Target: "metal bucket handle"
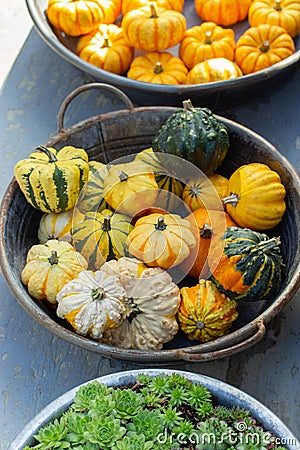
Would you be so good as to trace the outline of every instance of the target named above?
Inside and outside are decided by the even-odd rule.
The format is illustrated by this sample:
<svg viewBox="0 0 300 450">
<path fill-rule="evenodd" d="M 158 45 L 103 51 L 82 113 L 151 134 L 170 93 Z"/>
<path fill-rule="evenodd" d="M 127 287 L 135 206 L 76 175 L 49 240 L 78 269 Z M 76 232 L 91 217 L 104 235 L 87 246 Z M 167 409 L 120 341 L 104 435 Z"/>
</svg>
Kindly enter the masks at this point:
<svg viewBox="0 0 300 450">
<path fill-rule="evenodd" d="M 258 320 L 255 324 L 255 330 L 257 327 L 256 333 L 243 341 L 226 348 L 218 350 L 213 351 L 203 352 L 203 348 L 201 345 L 194 347 L 179 350 L 178 354 L 182 360 L 187 361 L 193 362 L 200 361 L 209 361 L 222 358 L 233 355 L 237 353 L 247 349 L 251 347 L 262 339 L 266 332 L 266 328 L 263 320 Z M 197 353 L 198 351 L 203 353 Z"/>
<path fill-rule="evenodd" d="M 65 130 L 64 124 L 64 119 L 66 111 L 68 107 L 75 97 L 76 97 L 83 92 L 93 89 L 103 89 L 111 92 L 120 100 L 126 105 L 127 109 L 131 110 L 135 108 L 129 97 L 120 90 L 114 86 L 103 83 L 89 83 L 78 87 L 71 92 L 65 99 L 61 105 L 58 112 L 57 121 L 57 126 L 59 134 Z"/>
</svg>

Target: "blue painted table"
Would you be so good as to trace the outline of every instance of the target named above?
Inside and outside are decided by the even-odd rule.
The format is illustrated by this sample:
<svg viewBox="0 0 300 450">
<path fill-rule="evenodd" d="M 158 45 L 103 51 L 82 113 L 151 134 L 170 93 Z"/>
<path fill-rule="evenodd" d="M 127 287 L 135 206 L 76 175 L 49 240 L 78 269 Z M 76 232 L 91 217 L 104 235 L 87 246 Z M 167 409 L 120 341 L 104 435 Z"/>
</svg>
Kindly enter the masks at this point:
<svg viewBox="0 0 300 450">
<path fill-rule="evenodd" d="M 1 294 L 0 311 L 0 450 L 6 449 L 15 436 L 32 417 L 47 404 L 62 393 L 80 383 L 101 375 L 137 367 L 133 364 L 107 359 L 72 345 L 55 336 L 34 321 L 19 305 L 10 292 L 1 273 L 0 286 Z M 36 32 L 32 30 L 3 87 L 0 96 L 0 134 L 1 138 L 0 197 L 4 192 L 5 188 L 12 177 L 14 164 L 20 159 L 27 156 L 35 146 L 45 142 L 57 132 L 56 119 L 59 106 L 72 89 L 90 81 L 87 76 L 63 60 L 45 45 Z M 265 337 L 254 347 L 237 355 L 217 361 L 202 363 L 184 364 L 179 368 L 206 374 L 227 382 L 238 387 L 257 398 L 277 414 L 290 428 L 299 439 L 300 435 L 300 292 L 298 292 L 280 314 L 268 325 Z M 246 125 L 272 142 L 292 163 L 299 171 L 300 165 L 300 96 L 300 65 L 294 71 L 277 84 L 276 90 L 266 91 L 263 96 L 246 104 L 219 113 Z M 94 101 L 87 104 L 74 102 L 66 117 L 67 124 L 72 124 L 95 114 L 118 108 L 114 103 L 102 98 L 100 104 L 96 94 Z"/>
</svg>

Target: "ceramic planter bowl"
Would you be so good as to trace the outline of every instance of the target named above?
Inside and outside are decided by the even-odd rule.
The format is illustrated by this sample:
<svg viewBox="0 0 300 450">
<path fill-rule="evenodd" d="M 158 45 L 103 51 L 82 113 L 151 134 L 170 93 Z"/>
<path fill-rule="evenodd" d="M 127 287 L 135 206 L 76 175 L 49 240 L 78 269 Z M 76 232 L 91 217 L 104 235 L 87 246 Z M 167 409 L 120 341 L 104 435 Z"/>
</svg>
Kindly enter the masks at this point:
<svg viewBox="0 0 300 450">
<path fill-rule="evenodd" d="M 187 372 L 164 369 L 145 369 L 128 371 L 112 374 L 95 379 L 108 386 L 116 387 L 128 385 L 135 382 L 136 376 L 141 373 L 151 376 L 166 375 L 173 373 L 179 374 L 196 383 L 200 383 L 210 391 L 220 404 L 229 408 L 234 407 L 238 407 L 249 410 L 254 418 L 268 431 L 275 435 L 282 446 L 284 446 L 289 450 L 295 450 L 300 444 L 296 438 L 280 419 L 261 403 L 246 393 L 223 382 L 207 376 Z M 11 444 L 8 450 L 22 450 L 25 445 L 34 445 L 34 440 L 33 435 L 36 434 L 40 427 L 44 426 L 67 410 L 74 398 L 76 392 L 80 386 L 77 386 L 52 402 L 37 415 L 24 429 Z"/>
<path fill-rule="evenodd" d="M 241 125 L 225 118 L 218 117 L 229 128 L 230 138 L 230 149 L 219 172 L 227 177 L 239 166 L 252 162 L 259 162 L 267 164 L 279 174 L 287 192 L 287 210 L 281 223 L 274 231 L 281 239 L 281 245 L 285 268 L 282 288 L 276 297 L 267 301 L 249 302 L 241 308 L 240 315 L 229 334 L 206 343 L 201 344 L 196 341 L 189 341 L 184 333 L 178 333 L 175 338 L 161 350 L 128 350 L 106 345 L 76 334 L 65 321 L 58 319 L 53 309 L 44 302 L 38 302 L 31 298 L 21 280 L 21 272 L 25 264 L 27 252 L 31 246 L 37 243 L 37 232 L 41 213 L 28 205 L 14 178 L 10 183 L 4 195 L 0 213 L 0 256 L 2 272 L 16 299 L 34 319 L 58 336 L 74 344 L 104 356 L 133 361 L 144 364 L 161 364 L 188 361 L 205 361 L 217 359 L 237 353 L 250 347 L 259 341 L 264 335 L 268 322 L 274 318 L 293 296 L 300 284 L 300 248 L 299 237 L 300 215 L 300 184 L 299 177 L 287 159 L 262 137 Z M 156 132 L 166 120 L 178 108 L 166 107 L 134 107 L 128 98 L 122 92 L 111 86 L 96 83 L 83 86 L 72 92 L 63 103 L 58 116 L 58 134 L 43 145 L 59 148 L 70 145 L 87 149 L 90 158 L 107 162 L 149 147 Z M 65 129 L 64 124 L 64 114 L 68 105 L 79 94 L 90 89 L 107 90 L 114 93 L 127 108 L 93 117 Z"/>
</svg>

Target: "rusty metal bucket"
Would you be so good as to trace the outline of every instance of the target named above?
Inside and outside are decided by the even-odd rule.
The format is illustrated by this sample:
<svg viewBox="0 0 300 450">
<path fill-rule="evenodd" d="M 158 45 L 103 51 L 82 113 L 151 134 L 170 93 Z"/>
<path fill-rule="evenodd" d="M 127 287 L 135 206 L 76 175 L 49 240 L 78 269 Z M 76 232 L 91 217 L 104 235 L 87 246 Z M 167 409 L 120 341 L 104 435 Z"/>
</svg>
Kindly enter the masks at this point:
<svg viewBox="0 0 300 450">
<path fill-rule="evenodd" d="M 58 336 L 73 344 L 105 356 L 147 365 L 177 363 L 188 361 L 195 362 L 215 360 L 241 352 L 259 342 L 266 332 L 266 325 L 279 313 L 292 297 L 300 285 L 300 250 L 299 235 L 300 213 L 300 181 L 299 176 L 285 157 L 281 154 L 265 139 L 245 127 L 223 117 L 217 116 L 228 128 L 230 133 L 230 149 L 219 173 L 227 177 L 240 165 L 252 162 L 261 162 L 267 164 L 279 174 L 287 191 L 287 210 L 281 224 L 274 230 L 282 239 L 282 250 L 285 266 L 284 281 L 280 292 L 274 299 L 244 304 L 240 304 L 240 316 L 231 332 L 227 335 L 206 343 L 197 343 L 189 341 L 181 332 L 161 350 L 126 350 L 102 344 L 77 334 L 63 321 L 57 318 L 55 312 L 47 304 L 38 302 L 31 298 L 22 284 L 20 275 L 25 263 L 26 255 L 30 247 L 37 242 L 37 232 L 41 213 L 28 205 L 14 178 L 10 183 L 3 197 L 0 216 L 0 247 L 1 267 L 6 280 L 16 299 L 32 318 Z M 107 163 L 125 155 L 135 153 L 150 146 L 153 138 L 158 129 L 177 108 L 171 107 L 135 107 L 126 95 L 115 87 L 100 83 L 91 83 L 75 89 L 63 102 L 58 113 L 58 133 L 43 145 L 59 148 L 68 145 L 85 148 L 91 159 Z M 125 109 L 94 116 L 65 129 L 64 124 L 66 110 L 75 97 L 83 92 L 91 89 L 106 90 L 113 94 L 119 102 L 125 104 Z"/>
</svg>

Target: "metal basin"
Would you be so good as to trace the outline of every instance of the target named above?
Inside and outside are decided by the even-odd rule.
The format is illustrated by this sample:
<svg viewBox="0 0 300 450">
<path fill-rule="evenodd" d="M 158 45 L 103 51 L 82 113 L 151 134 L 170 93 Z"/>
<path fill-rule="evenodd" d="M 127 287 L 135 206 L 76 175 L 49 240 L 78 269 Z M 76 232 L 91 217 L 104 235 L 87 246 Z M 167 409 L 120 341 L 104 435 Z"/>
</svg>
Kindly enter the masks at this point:
<svg viewBox="0 0 300 450">
<path fill-rule="evenodd" d="M 0 246 L 1 268 L 8 284 L 18 302 L 35 320 L 58 336 L 76 345 L 106 357 L 111 357 L 143 364 L 162 364 L 187 361 L 205 361 L 218 359 L 237 353 L 250 347 L 259 341 L 265 334 L 266 326 L 284 307 L 293 296 L 300 284 L 300 248 L 299 235 L 300 213 L 300 183 L 299 176 L 288 161 L 265 139 L 241 125 L 225 118 L 217 116 L 228 128 L 230 133 L 230 148 L 226 159 L 218 172 L 227 177 L 240 165 L 252 162 L 261 162 L 267 164 L 279 174 L 287 191 L 287 210 L 281 223 L 272 233 L 281 236 L 283 257 L 285 265 L 282 288 L 276 297 L 267 301 L 251 302 L 239 302 L 240 315 L 229 334 L 210 342 L 201 344 L 189 341 L 184 334 L 180 333 L 160 351 L 126 350 L 102 344 L 77 334 L 63 321 L 58 319 L 53 309 L 44 302 L 39 302 L 30 297 L 27 290 L 21 282 L 21 274 L 29 248 L 38 242 L 37 233 L 41 213 L 28 204 L 13 178 L 3 197 L 0 215 Z M 153 138 L 158 129 L 176 109 L 171 107 L 142 107 L 134 108 L 129 99 L 121 92 L 111 86 L 96 83 L 82 86 L 71 93 L 64 101 L 58 115 L 58 133 L 43 145 L 60 148 L 68 144 L 87 149 L 90 158 L 107 162 L 128 154 L 135 153 L 150 146 Z M 96 88 L 111 91 L 126 105 L 125 109 L 95 116 L 64 129 L 64 114 L 71 101 L 81 92 Z"/>
</svg>

